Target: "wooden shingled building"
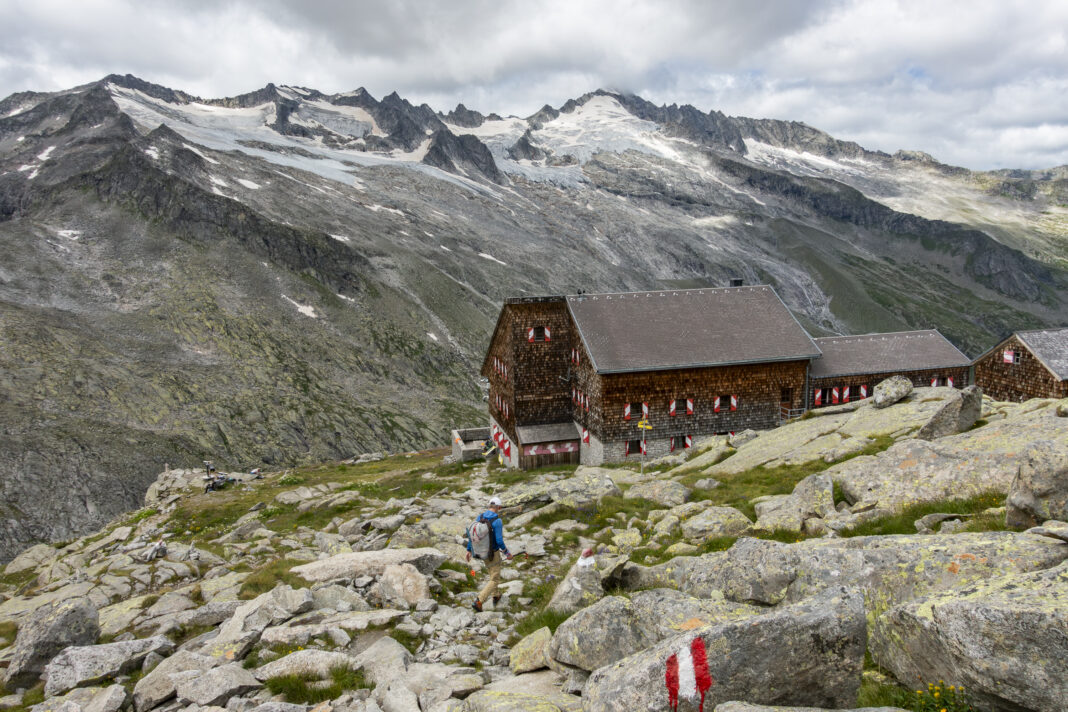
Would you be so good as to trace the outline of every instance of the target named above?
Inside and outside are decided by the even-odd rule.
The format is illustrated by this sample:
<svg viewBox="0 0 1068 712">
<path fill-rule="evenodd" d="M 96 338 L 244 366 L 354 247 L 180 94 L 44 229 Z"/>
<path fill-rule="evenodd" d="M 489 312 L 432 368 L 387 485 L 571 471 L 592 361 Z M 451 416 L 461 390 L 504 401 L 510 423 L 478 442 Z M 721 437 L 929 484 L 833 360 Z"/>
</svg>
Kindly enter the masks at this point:
<svg viewBox="0 0 1068 712">
<path fill-rule="evenodd" d="M 1068 328 L 1016 332 L 976 359 L 974 366 L 975 383 L 994 399 L 1006 401 L 1021 401 L 1031 398 L 1068 398 Z"/>
<path fill-rule="evenodd" d="M 813 339 L 823 355 L 812 363 L 810 374 L 811 407 L 823 407 L 868 397 L 875 384 L 893 375 L 902 375 L 910 379 L 915 387 L 963 386 L 968 382 L 970 360 L 935 329 L 854 336 L 828 337 Z"/>
<path fill-rule="evenodd" d="M 769 285 L 722 288 L 515 298 L 504 301 L 481 371 L 489 381 L 490 433 L 510 466 L 526 469 L 553 464 L 621 462 L 642 456 L 656 457 L 690 447 L 697 436 L 773 427 L 813 406 L 813 367 L 825 355 Z M 967 386 L 968 361 L 936 332 L 906 332 L 913 336 L 887 335 L 891 348 L 869 336 L 855 343 L 827 342 L 828 353 L 834 354 L 820 387 L 850 389 L 849 398 L 865 397 L 881 377 L 905 372 L 922 384 Z M 909 359 L 908 346 L 924 356 Z M 650 430 L 637 427 L 644 418 Z"/>
</svg>

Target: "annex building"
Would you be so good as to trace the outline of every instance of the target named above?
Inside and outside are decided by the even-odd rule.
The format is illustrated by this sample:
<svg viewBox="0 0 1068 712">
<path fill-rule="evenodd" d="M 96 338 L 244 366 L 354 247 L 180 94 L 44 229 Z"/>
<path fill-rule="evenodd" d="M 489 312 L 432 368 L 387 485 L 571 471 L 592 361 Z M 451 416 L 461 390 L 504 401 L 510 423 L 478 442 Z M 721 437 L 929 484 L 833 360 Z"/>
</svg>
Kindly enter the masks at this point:
<svg viewBox="0 0 1068 712">
<path fill-rule="evenodd" d="M 645 454 L 653 458 L 690 447 L 697 436 L 773 427 L 812 408 L 868 397 L 878 380 L 903 372 L 918 385 L 967 386 L 969 360 L 935 330 L 813 340 L 769 285 L 722 288 L 515 298 L 504 301 L 481 371 L 489 382 L 490 433 L 509 466 L 526 469 L 553 464 L 622 462 Z M 643 419 L 650 429 L 638 428 Z"/>
<path fill-rule="evenodd" d="M 984 393 L 998 400 L 1009 401 L 1021 401 L 1031 398 L 1068 398 L 1068 328 L 1016 332 L 976 359 L 974 366 L 975 383 L 983 389 Z"/>
</svg>

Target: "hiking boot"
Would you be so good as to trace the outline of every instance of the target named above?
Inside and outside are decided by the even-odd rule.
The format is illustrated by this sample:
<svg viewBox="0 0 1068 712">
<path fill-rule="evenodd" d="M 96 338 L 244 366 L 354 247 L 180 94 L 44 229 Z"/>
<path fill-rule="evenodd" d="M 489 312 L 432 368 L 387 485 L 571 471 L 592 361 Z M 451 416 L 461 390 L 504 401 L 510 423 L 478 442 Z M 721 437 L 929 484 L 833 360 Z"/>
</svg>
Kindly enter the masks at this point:
<svg viewBox="0 0 1068 712">
<path fill-rule="evenodd" d="M 476 598 L 473 603 L 472 606 L 473 609 L 478 612 L 483 612 L 483 607 L 482 602 Z"/>
</svg>

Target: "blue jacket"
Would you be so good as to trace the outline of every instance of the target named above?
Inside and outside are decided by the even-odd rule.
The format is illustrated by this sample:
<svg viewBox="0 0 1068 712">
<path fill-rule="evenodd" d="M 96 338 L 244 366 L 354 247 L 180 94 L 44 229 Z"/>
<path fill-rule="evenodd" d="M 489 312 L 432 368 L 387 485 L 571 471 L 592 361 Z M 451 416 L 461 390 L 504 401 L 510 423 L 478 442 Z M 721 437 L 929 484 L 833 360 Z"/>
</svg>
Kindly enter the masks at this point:
<svg viewBox="0 0 1068 712">
<path fill-rule="evenodd" d="M 505 556 L 509 556 L 509 552 L 503 540 L 503 523 L 499 515 L 491 510 L 487 510 L 480 517 L 490 525 L 492 532 L 492 536 L 490 540 L 490 558 L 495 551 L 502 551 Z M 471 540 L 469 538 L 466 543 L 466 547 L 469 552 L 473 552 Z"/>
</svg>

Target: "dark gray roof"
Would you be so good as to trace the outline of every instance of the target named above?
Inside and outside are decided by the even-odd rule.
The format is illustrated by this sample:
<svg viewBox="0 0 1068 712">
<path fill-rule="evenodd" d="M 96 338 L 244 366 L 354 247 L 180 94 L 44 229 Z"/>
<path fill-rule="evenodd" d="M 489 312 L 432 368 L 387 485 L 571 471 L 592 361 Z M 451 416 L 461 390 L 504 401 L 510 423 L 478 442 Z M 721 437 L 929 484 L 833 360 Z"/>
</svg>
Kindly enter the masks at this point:
<svg viewBox="0 0 1068 712">
<path fill-rule="evenodd" d="M 806 359 L 819 356 L 818 349 L 770 286 L 679 290 L 572 296 L 567 297 L 567 304 L 597 371 L 607 373 Z"/>
<path fill-rule="evenodd" d="M 877 374 L 891 372 L 969 366 L 971 361 L 936 330 L 924 330 L 854 336 L 815 338 L 815 342 L 823 353 L 823 357 L 813 362 L 810 373 L 813 378 L 820 378 L 868 373 Z"/>
<path fill-rule="evenodd" d="M 1068 328 L 1026 331 L 1017 332 L 1017 336 L 1040 361 L 1060 380 L 1068 380 Z"/>
<path fill-rule="evenodd" d="M 521 444 L 532 444 L 575 440 L 579 438 L 578 427 L 572 422 L 548 424 L 529 426 L 517 426 L 518 439 Z"/>
</svg>

